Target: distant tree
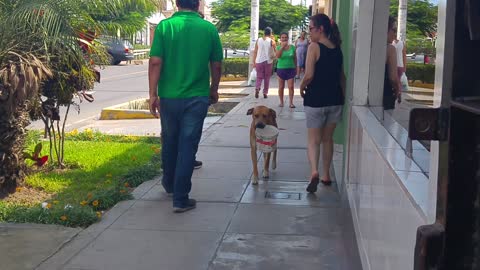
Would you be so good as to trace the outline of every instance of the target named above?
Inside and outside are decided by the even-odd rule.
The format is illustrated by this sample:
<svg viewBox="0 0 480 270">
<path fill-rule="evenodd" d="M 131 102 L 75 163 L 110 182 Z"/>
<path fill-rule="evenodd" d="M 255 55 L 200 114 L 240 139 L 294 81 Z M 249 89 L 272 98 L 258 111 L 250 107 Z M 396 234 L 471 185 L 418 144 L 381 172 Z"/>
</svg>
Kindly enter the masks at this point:
<svg viewBox="0 0 480 270">
<path fill-rule="evenodd" d="M 250 43 L 250 39 L 249 32 L 245 31 L 227 31 L 229 32 L 222 33 L 220 36 L 223 48 L 227 49 L 227 48 L 236 50 L 237 49 L 246 49 L 248 48 Z"/>
<path fill-rule="evenodd" d="M 299 26 L 304 24 L 305 19 L 308 15 L 308 8 L 301 6 L 295 6 L 290 4 L 284 0 L 262 0 L 260 4 L 260 13 L 259 26 L 261 30 L 268 26 L 272 28 L 276 34 L 285 31 L 286 31 L 293 27 Z M 250 27 L 250 0 L 219 0 L 212 3 L 212 17 L 218 20 L 216 26 L 220 32 L 225 32 L 233 30 L 248 30 Z"/>
<path fill-rule="evenodd" d="M 437 19 L 438 7 L 434 4 L 427 0 L 408 0 L 407 33 L 407 37 L 418 36 L 427 36 L 432 37 L 436 33 L 437 29 Z M 396 17 L 398 16 L 399 0 L 391 0 L 390 11 L 390 15 Z"/>
</svg>

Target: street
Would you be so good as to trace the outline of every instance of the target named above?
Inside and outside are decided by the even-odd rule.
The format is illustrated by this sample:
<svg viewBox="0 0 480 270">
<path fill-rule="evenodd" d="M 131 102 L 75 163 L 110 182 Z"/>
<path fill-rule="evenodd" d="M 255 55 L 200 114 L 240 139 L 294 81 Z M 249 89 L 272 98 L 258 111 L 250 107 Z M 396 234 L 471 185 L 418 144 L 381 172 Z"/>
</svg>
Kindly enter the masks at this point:
<svg viewBox="0 0 480 270">
<path fill-rule="evenodd" d="M 90 103 L 85 101 L 80 104 L 80 114 L 72 106 L 67 120 L 66 129 L 69 130 L 83 126 L 92 121 L 98 118 L 102 108 L 130 101 L 139 98 L 144 98 L 148 97 L 148 65 L 146 61 L 143 65 L 124 64 L 122 61 L 122 64 L 117 66 L 106 66 L 101 72 L 101 83 L 95 85 L 93 90 L 94 102 Z M 42 129 L 44 125 L 42 121 L 35 121 L 28 127 L 31 129 Z M 78 103 L 78 99 L 74 100 Z M 61 112 L 63 113 L 65 108 Z"/>
</svg>

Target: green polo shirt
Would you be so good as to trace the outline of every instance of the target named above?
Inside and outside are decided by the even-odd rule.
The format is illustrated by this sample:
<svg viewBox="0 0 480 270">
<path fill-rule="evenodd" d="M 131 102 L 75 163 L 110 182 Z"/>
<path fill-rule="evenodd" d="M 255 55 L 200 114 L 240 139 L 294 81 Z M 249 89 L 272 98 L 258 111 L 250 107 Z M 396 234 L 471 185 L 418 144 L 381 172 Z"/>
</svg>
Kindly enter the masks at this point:
<svg viewBox="0 0 480 270">
<path fill-rule="evenodd" d="M 283 51 L 281 56 L 282 57 L 278 58 L 277 67 L 277 69 L 285 69 L 296 68 L 295 65 L 294 59 L 295 55 L 295 47 L 294 45 L 290 45 L 290 47 L 287 51 Z M 277 50 L 278 52 L 281 48 L 280 44 L 278 47 L 277 45 Z"/>
<path fill-rule="evenodd" d="M 185 98 L 203 96 L 209 96 L 210 90 L 210 72 L 209 65 L 210 61 L 215 62 L 221 62 L 223 58 L 223 52 L 218 32 L 214 25 L 200 17 L 198 13 L 191 11 L 181 11 L 175 13 L 171 18 L 162 20 L 156 28 L 153 43 L 150 52 L 150 57 L 156 57 L 161 58 L 163 62 L 161 72 L 160 79 L 158 83 L 158 95 L 162 98 Z"/>
</svg>

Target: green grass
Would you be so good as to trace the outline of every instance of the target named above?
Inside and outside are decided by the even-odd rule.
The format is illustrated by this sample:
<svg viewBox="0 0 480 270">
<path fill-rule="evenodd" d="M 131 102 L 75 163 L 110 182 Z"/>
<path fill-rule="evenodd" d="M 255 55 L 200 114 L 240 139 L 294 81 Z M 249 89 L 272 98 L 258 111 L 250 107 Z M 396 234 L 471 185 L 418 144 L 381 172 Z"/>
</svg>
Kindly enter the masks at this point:
<svg viewBox="0 0 480 270">
<path fill-rule="evenodd" d="M 57 169 L 51 163 L 42 171 L 28 175 L 26 179 L 27 186 L 52 194 L 52 198 L 48 202 L 48 209 L 42 208 L 41 202 L 34 202 L 30 205 L 21 205 L 0 201 L 0 221 L 15 222 L 28 222 L 61 224 L 69 226 L 86 226 L 96 221 L 103 211 L 113 206 L 119 201 L 132 198 L 128 191 L 144 182 L 160 174 L 160 143 L 159 138 L 147 138 L 128 136 L 110 136 L 88 130 L 81 133 L 74 131 L 68 134 L 65 144 L 65 160 L 68 169 Z M 31 133 L 27 139 L 27 142 L 33 150 L 39 134 Z M 44 149 L 42 154 L 48 153 L 48 141 L 43 143 Z"/>
</svg>

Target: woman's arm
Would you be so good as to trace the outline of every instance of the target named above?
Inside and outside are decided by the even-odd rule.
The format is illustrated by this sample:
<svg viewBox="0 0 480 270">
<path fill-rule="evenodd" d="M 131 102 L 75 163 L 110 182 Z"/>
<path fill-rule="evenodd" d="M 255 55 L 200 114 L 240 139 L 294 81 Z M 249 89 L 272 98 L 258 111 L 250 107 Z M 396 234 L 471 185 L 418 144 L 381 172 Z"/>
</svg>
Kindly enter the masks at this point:
<svg viewBox="0 0 480 270">
<path fill-rule="evenodd" d="M 258 49 L 258 39 L 257 42 L 256 41 L 253 57 L 253 64 L 252 64 L 254 68 L 256 65 L 256 61 Z"/>
<path fill-rule="evenodd" d="M 300 88 L 301 92 L 305 90 L 306 87 L 313 79 L 315 71 L 315 64 L 318 60 L 320 56 L 320 49 L 318 44 L 314 43 L 310 44 L 307 51 L 307 55 L 305 63 L 305 75 L 301 83 Z"/>
<path fill-rule="evenodd" d="M 345 96 L 346 90 L 346 76 L 345 76 L 343 64 L 342 65 L 340 79 L 340 84 L 342 92 L 342 93 L 345 100 L 346 94 Z"/>
<path fill-rule="evenodd" d="M 281 57 L 283 53 L 283 47 L 279 46 L 281 47 L 277 50 L 276 51 L 276 56 L 277 58 L 281 58 Z"/>
<path fill-rule="evenodd" d="M 397 70 L 396 48 L 392 45 L 387 45 L 387 57 L 388 73 L 388 77 L 396 95 L 399 96 L 400 94 L 399 84 L 399 80 Z"/>
<path fill-rule="evenodd" d="M 295 47 L 293 55 L 294 55 L 294 64 L 296 68 L 297 66 L 297 62 L 296 49 L 298 48 Z"/>
</svg>

